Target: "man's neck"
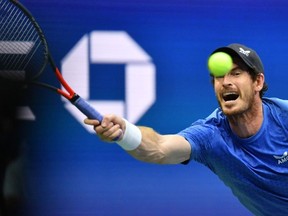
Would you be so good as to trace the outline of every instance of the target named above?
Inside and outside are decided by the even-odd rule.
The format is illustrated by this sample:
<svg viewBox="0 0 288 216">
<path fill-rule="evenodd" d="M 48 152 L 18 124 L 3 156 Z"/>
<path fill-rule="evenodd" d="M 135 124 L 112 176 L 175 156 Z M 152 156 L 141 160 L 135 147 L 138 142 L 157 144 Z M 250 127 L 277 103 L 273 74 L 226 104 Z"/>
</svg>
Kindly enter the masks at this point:
<svg viewBox="0 0 288 216">
<path fill-rule="evenodd" d="M 230 116 L 228 118 L 229 123 L 232 130 L 236 135 L 242 138 L 247 138 L 252 136 L 256 134 L 261 127 L 263 120 L 263 114 L 262 101 L 259 97 L 259 100 L 255 101 L 254 105 L 250 109 L 243 113 L 238 115 Z"/>
</svg>

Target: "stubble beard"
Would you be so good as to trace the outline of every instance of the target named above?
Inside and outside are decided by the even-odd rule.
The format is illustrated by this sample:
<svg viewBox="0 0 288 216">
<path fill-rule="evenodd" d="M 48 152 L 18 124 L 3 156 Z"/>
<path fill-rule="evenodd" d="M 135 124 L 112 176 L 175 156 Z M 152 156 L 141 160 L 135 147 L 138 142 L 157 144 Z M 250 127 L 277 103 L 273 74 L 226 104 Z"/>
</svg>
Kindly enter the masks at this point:
<svg viewBox="0 0 288 216">
<path fill-rule="evenodd" d="M 238 108 L 234 110 L 229 110 L 231 109 L 224 108 L 219 99 L 217 99 L 220 107 L 224 114 L 229 118 L 237 118 L 242 116 L 246 113 L 247 113 L 252 110 L 253 106 L 254 102 L 255 104 L 255 99 L 253 94 L 250 94 L 248 98 L 247 96 L 247 99 L 241 99 L 241 106 Z M 236 99 L 239 100 L 240 100 L 240 98 Z"/>
</svg>

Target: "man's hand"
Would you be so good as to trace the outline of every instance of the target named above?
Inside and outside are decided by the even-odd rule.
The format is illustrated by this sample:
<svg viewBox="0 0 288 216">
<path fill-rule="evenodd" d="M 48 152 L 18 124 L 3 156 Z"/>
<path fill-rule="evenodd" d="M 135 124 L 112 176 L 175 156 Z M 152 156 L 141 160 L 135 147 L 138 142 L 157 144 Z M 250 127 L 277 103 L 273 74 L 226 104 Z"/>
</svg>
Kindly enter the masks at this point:
<svg viewBox="0 0 288 216">
<path fill-rule="evenodd" d="M 99 120 L 89 119 L 85 119 L 84 122 L 85 124 L 93 126 L 96 133 L 101 140 L 107 142 L 112 142 L 117 141 L 122 139 L 125 129 L 125 123 L 124 119 L 118 116 L 114 115 L 104 115 L 103 118 L 102 122 L 97 121 Z"/>
</svg>

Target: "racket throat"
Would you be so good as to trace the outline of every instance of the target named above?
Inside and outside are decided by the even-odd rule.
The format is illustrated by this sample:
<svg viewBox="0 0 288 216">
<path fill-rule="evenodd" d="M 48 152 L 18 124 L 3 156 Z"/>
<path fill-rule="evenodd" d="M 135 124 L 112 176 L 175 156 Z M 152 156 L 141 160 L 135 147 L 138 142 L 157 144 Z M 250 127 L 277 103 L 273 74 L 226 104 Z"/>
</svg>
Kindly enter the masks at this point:
<svg viewBox="0 0 288 216">
<path fill-rule="evenodd" d="M 76 102 L 74 101 L 77 101 L 80 97 L 78 94 L 74 93 L 74 95 L 70 98 L 67 99 L 73 104 Z"/>
</svg>

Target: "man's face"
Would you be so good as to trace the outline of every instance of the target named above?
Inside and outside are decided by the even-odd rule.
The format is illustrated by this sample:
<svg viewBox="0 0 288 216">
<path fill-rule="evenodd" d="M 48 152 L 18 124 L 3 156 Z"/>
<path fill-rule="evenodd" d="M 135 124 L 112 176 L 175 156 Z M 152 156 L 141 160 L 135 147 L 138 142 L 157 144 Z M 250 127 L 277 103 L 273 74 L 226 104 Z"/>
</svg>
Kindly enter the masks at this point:
<svg viewBox="0 0 288 216">
<path fill-rule="evenodd" d="M 229 73 L 222 77 L 214 77 L 214 88 L 218 102 L 221 108 L 225 115 L 229 116 L 241 114 L 250 109 L 253 105 L 258 88 L 257 81 L 253 81 L 251 77 L 248 72 L 243 69 L 241 69 L 238 65 L 234 63 L 232 69 Z"/>
</svg>

